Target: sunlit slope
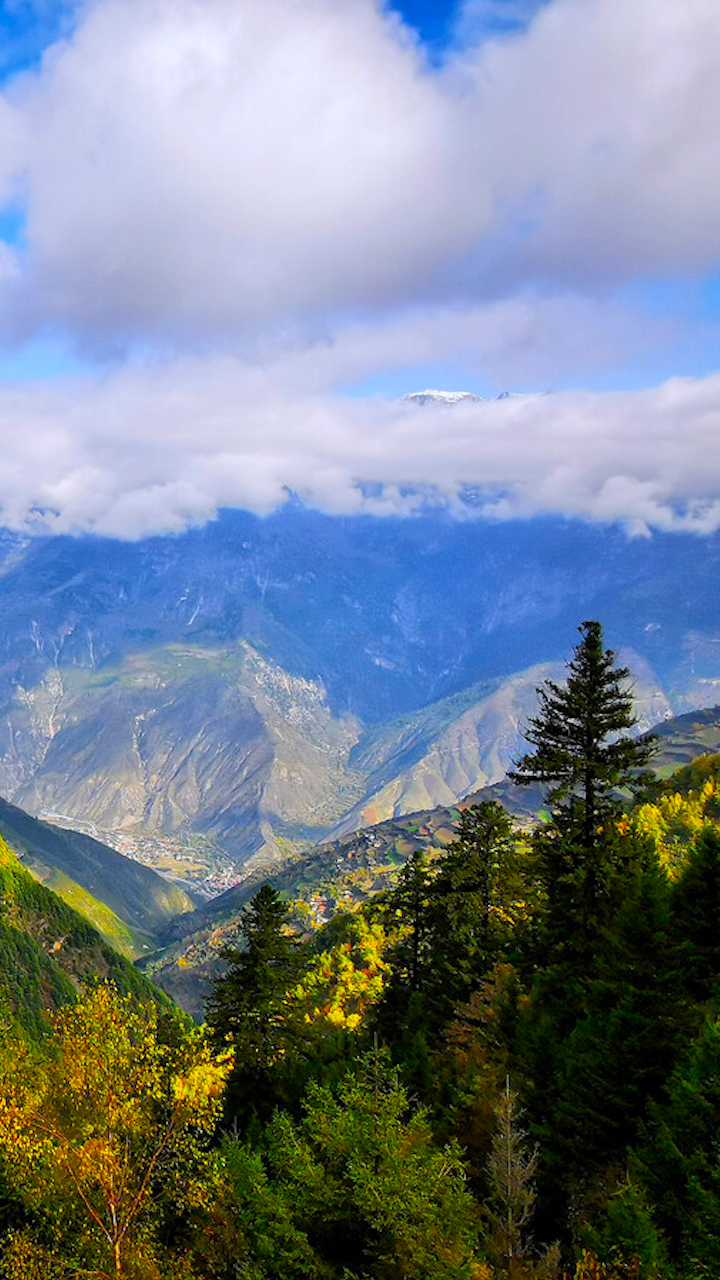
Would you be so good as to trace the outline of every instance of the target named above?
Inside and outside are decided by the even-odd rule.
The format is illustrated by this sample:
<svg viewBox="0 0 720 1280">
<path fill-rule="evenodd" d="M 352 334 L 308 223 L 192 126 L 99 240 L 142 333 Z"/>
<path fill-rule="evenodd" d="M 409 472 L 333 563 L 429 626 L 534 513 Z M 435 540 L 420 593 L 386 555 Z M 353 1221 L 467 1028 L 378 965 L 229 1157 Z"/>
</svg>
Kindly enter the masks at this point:
<svg viewBox="0 0 720 1280">
<path fill-rule="evenodd" d="M 152 948 L 156 934 L 175 915 L 191 910 L 194 904 L 187 894 L 152 870 L 83 834 L 40 821 L 0 798 L 0 833 L 32 874 L 85 916 L 120 951 L 134 957 Z"/>
<path fill-rule="evenodd" d="M 0 836 L 0 1012 L 7 1018 L 15 1019 L 32 1036 L 41 1035 L 47 1029 L 49 1014 L 75 998 L 78 992 L 99 979 L 110 979 L 122 990 L 155 1000 L 164 999 L 133 965 L 111 948 L 89 922 L 25 870 L 5 841 Z"/>
<path fill-rule="evenodd" d="M 655 771 L 662 777 L 667 777 L 680 767 L 686 765 L 702 754 L 712 755 L 720 751 L 720 706 L 712 706 L 675 717 L 655 727 L 654 731 L 658 737 L 658 749 L 654 764 Z"/>
</svg>

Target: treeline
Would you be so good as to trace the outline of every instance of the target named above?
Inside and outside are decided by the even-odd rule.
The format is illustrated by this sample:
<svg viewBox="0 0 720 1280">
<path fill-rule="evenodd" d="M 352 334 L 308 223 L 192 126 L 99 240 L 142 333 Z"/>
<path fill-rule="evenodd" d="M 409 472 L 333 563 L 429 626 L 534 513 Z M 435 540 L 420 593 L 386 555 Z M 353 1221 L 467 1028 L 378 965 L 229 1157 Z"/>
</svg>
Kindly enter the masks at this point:
<svg viewBox="0 0 720 1280">
<path fill-rule="evenodd" d="M 564 686 L 547 682 L 514 779 L 547 787 L 548 818 L 533 832 L 519 832 L 501 806 L 489 802 L 463 812 L 456 842 L 431 860 L 414 854 L 393 890 L 302 943 L 288 927 L 286 905 L 265 885 L 244 914 L 242 948 L 228 952 L 201 1031 L 104 985 L 57 1016 L 53 1034 L 37 1047 L 7 1019 L 0 1068 L 0 1273 L 12 1280 L 89 1275 L 153 1280 L 543 1280 L 708 1280 L 720 1273 L 720 758 L 702 758 L 666 785 L 646 774 L 654 743 L 633 738 L 627 674 L 604 647 L 598 623 L 585 623 Z"/>
</svg>

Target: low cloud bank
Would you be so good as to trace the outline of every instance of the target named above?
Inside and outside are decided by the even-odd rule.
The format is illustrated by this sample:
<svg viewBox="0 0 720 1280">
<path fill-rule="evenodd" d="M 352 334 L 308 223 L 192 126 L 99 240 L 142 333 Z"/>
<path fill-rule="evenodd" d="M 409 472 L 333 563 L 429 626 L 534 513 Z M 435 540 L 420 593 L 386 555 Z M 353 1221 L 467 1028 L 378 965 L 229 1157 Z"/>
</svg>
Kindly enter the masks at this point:
<svg viewBox="0 0 720 1280">
<path fill-rule="evenodd" d="M 213 518 L 220 507 L 239 507 L 265 514 L 281 506 L 292 492 L 310 505 L 331 513 L 409 514 L 429 501 L 443 503 L 458 514 L 502 520 L 551 512 L 596 521 L 621 522 L 633 533 L 670 530 L 707 534 L 720 526 L 720 374 L 702 379 L 675 379 L 650 390 L 611 394 L 571 392 L 441 406 L 382 400 L 352 400 L 326 392 L 293 392 L 263 371 L 225 357 L 123 369 L 101 380 L 71 379 L 0 389 L 0 523 L 15 530 L 62 533 L 86 531 L 127 539 L 177 531 Z M 463 499 L 473 489 L 472 507 Z"/>
</svg>

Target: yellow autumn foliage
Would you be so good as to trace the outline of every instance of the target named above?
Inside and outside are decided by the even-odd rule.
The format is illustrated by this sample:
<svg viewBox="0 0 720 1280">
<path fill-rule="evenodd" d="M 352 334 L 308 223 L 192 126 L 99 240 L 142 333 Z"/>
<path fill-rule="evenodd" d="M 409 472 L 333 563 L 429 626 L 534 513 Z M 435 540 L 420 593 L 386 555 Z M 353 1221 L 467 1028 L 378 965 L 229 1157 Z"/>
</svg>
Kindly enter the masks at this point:
<svg viewBox="0 0 720 1280">
<path fill-rule="evenodd" d="M 33 1276 L 33 1266 L 48 1280 L 54 1280 L 51 1250 L 46 1268 L 42 1264 L 47 1236 L 56 1238 L 58 1258 L 68 1237 L 93 1262 L 96 1274 L 137 1274 L 139 1256 L 145 1257 L 144 1274 L 152 1274 L 150 1230 L 158 1197 L 167 1196 L 177 1208 L 195 1201 L 194 1189 L 203 1185 L 209 1140 L 219 1117 L 223 1086 L 230 1069 L 229 1055 L 213 1056 L 200 1031 L 172 1032 L 168 1043 L 161 1037 L 156 1007 L 139 1005 L 103 984 L 82 1001 L 56 1016 L 54 1040 L 44 1061 L 20 1043 L 5 1042 L 0 1061 L 0 1155 L 27 1207 L 44 1226 L 43 1244 L 21 1234 L 11 1238 L 2 1265 L 7 1277 Z M 132 1270 L 126 1272 L 125 1259 L 132 1259 Z"/>
<path fill-rule="evenodd" d="M 300 984 L 293 990 L 293 997 L 304 1012 L 305 1023 L 328 1023 L 335 1028 L 353 1031 L 361 1025 L 369 1008 L 380 999 L 388 966 L 384 959 L 387 937 L 382 925 L 368 922 L 361 914 L 357 914 L 348 925 L 349 938 L 315 958 Z"/>
<path fill-rule="evenodd" d="M 652 839 L 661 862 L 673 879 L 681 873 L 687 853 L 705 828 L 720 832 L 720 824 L 716 816 L 718 792 L 714 778 L 709 778 L 701 786 L 685 795 L 674 793 L 663 795 L 654 802 L 641 805 L 634 813 L 632 823 L 637 832 Z"/>
</svg>

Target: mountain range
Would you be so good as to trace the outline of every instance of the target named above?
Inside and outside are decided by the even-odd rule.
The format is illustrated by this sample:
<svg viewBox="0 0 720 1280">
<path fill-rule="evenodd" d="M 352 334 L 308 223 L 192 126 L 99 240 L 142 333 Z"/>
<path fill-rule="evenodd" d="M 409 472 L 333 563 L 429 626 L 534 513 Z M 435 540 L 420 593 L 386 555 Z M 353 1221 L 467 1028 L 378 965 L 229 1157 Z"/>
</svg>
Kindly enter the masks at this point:
<svg viewBox="0 0 720 1280">
<path fill-rule="evenodd" d="M 583 618 L 596 616 L 637 677 L 636 699 L 643 725 L 720 700 L 720 600 L 708 587 L 720 569 L 720 536 L 629 538 L 622 529 L 554 519 L 500 523 L 475 520 L 471 493 L 460 519 L 432 508 L 413 518 L 329 517 L 292 502 L 268 518 L 230 511 L 202 529 L 129 543 L 86 537 L 0 539 L 0 795 L 37 818 L 76 829 L 172 877 L 185 891 L 213 897 L 243 875 L 375 821 L 452 803 L 470 791 L 498 781 L 519 749 L 538 681 L 561 670 Z"/>
</svg>

